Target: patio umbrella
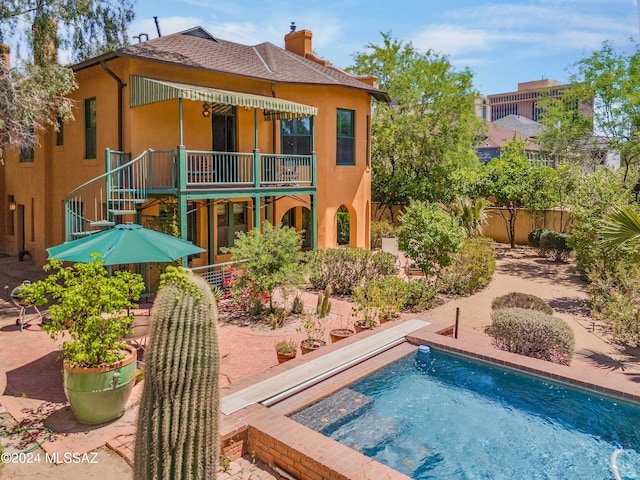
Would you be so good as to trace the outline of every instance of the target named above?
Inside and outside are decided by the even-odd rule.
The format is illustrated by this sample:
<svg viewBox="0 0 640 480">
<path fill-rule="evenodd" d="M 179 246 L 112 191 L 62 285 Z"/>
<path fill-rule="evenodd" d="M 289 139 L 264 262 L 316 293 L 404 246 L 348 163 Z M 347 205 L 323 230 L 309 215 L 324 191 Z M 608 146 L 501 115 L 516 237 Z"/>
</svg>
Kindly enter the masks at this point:
<svg viewBox="0 0 640 480">
<path fill-rule="evenodd" d="M 55 258 L 61 260 L 74 262 L 89 263 L 93 261 L 91 253 L 98 253 L 104 260 L 104 266 L 134 263 L 170 262 L 180 258 L 206 251 L 191 242 L 143 227 L 137 224 L 128 223 L 117 225 L 111 229 L 76 240 L 48 248 L 49 259 Z"/>
</svg>

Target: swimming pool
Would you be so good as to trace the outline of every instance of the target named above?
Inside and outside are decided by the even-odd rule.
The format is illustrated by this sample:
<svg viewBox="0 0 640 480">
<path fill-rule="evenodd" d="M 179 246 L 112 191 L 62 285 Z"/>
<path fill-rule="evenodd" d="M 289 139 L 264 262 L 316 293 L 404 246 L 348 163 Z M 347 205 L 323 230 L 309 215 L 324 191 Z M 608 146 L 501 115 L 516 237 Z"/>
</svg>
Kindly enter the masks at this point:
<svg viewBox="0 0 640 480">
<path fill-rule="evenodd" d="M 626 449 L 618 459 L 619 474 L 625 479 L 640 479 L 640 408 L 624 402 L 619 402 L 441 352 L 433 350 L 429 353 L 418 352 L 389 365 L 332 396 L 293 415 L 295 419 L 356 450 L 416 479 L 613 479 L 609 462 L 611 455 L 616 448 Z"/>
</svg>

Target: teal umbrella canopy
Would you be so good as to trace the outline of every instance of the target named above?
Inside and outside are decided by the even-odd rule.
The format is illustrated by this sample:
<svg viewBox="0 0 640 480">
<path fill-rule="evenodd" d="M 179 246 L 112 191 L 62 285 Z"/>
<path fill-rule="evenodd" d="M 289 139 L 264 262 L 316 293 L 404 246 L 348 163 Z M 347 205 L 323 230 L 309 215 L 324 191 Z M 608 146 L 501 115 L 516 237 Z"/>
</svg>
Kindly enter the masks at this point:
<svg viewBox="0 0 640 480">
<path fill-rule="evenodd" d="M 111 229 L 76 240 L 48 248 L 49 259 L 55 258 L 60 260 L 74 262 L 89 263 L 93 262 L 92 253 L 98 253 L 104 261 L 105 266 L 111 265 L 135 263 L 170 262 L 180 258 L 206 251 L 188 241 L 159 232 L 145 228 L 137 224 L 128 223 L 117 225 Z"/>
</svg>

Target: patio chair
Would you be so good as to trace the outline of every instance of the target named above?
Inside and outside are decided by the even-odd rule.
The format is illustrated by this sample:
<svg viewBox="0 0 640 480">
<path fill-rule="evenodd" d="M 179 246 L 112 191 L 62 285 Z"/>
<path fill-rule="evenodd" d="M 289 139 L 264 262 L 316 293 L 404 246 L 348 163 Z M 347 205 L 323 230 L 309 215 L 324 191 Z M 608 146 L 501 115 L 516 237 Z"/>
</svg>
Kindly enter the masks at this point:
<svg viewBox="0 0 640 480">
<path fill-rule="evenodd" d="M 388 238 L 381 238 L 381 247 L 382 251 L 392 254 L 396 257 L 396 262 L 395 266 L 398 268 L 401 268 L 401 264 L 398 243 L 397 238 L 392 237 Z"/>
<path fill-rule="evenodd" d="M 133 333 L 125 336 L 123 339 L 138 351 L 139 364 L 144 362 L 139 361 L 143 357 L 146 346 L 149 332 L 150 334 L 152 317 L 149 310 L 145 311 L 141 310 L 136 312 L 134 322 L 132 326 Z"/>
</svg>

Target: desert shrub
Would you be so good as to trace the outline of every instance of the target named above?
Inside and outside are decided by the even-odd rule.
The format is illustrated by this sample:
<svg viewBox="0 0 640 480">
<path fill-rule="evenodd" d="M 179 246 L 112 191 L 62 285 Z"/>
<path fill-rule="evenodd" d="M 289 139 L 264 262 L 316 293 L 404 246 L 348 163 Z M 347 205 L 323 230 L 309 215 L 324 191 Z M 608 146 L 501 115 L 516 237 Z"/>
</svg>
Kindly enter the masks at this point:
<svg viewBox="0 0 640 480">
<path fill-rule="evenodd" d="M 537 255 L 544 257 L 545 256 L 544 251 L 540 247 L 540 239 L 541 235 L 550 230 L 542 228 L 541 228 L 530 231 L 528 234 L 528 245 L 532 247 L 536 250 Z"/>
<path fill-rule="evenodd" d="M 382 249 L 382 238 L 390 238 L 396 236 L 397 228 L 396 226 L 386 221 L 382 220 L 383 221 L 371 221 L 371 249 Z"/>
<path fill-rule="evenodd" d="M 574 333 L 564 320 L 535 310 L 516 308 L 506 308 L 493 311 L 491 316 L 492 322 L 486 331 L 493 339 L 493 344 L 502 350 L 562 364 L 569 365 L 574 352 L 575 344 Z"/>
<path fill-rule="evenodd" d="M 315 289 L 324 290 L 328 284 L 335 294 L 350 294 L 355 286 L 362 286 L 365 280 L 378 278 L 395 273 L 396 256 L 386 252 L 374 252 L 360 248 L 337 248 L 309 252 L 308 258 L 310 269 L 310 282 Z"/>
<path fill-rule="evenodd" d="M 457 219 L 447 213 L 437 205 L 413 200 L 400 219 L 402 226 L 398 233 L 398 241 L 399 247 L 413 263 L 414 263 L 428 276 L 432 275 L 437 277 L 441 270 L 452 263 L 454 254 L 460 251 L 464 232 Z"/>
<path fill-rule="evenodd" d="M 568 245 L 569 234 L 552 231 L 547 230 L 540 235 L 539 243 L 539 249 L 543 254 L 544 256 L 552 261 L 557 262 L 566 261 L 571 252 L 571 248 Z"/>
<path fill-rule="evenodd" d="M 530 231 L 528 234 L 528 245 L 535 248 L 539 248 L 540 244 L 540 236 L 548 229 L 538 228 L 540 229 L 535 229 Z"/>
<path fill-rule="evenodd" d="M 587 290 L 590 297 L 593 318 L 603 321 L 612 326 L 615 335 L 622 341 L 640 346 L 640 265 L 636 262 L 619 261 L 610 261 L 607 267 L 603 265 L 599 268 L 592 268 L 589 274 L 589 283 Z"/>
<path fill-rule="evenodd" d="M 409 293 L 406 281 L 396 276 L 389 276 L 378 279 L 371 280 L 366 282 L 365 287 L 369 297 L 376 300 L 375 305 L 378 310 L 378 317 L 382 320 L 389 320 L 398 316 L 401 308 L 405 305 Z"/>
<path fill-rule="evenodd" d="M 418 278 L 414 280 L 408 280 L 406 284 L 408 293 L 403 308 L 416 312 L 427 310 L 434 307 L 437 303 L 437 292 L 436 288 L 423 278 Z"/>
<path fill-rule="evenodd" d="M 510 293 L 493 299 L 492 304 L 492 309 L 496 310 L 508 308 L 516 308 L 537 310 L 547 314 L 552 315 L 553 311 L 552 307 L 543 299 L 534 295 L 518 292 L 510 292 Z"/>
<path fill-rule="evenodd" d="M 440 274 L 438 282 L 438 290 L 443 293 L 462 295 L 469 295 L 484 288 L 490 281 L 496 267 L 495 254 L 495 243 L 491 239 L 480 237 L 468 238 L 463 240 L 462 250 L 454 256 L 452 264 L 444 269 Z"/>
</svg>

